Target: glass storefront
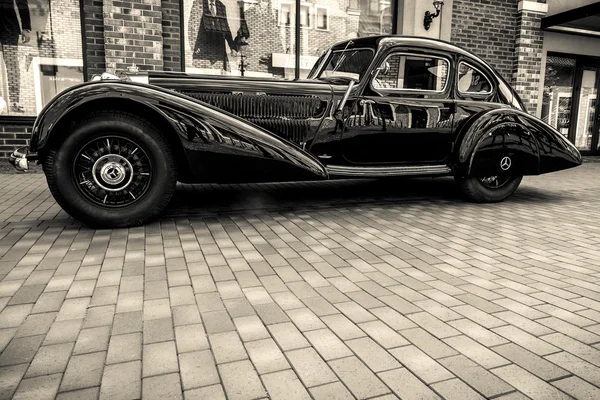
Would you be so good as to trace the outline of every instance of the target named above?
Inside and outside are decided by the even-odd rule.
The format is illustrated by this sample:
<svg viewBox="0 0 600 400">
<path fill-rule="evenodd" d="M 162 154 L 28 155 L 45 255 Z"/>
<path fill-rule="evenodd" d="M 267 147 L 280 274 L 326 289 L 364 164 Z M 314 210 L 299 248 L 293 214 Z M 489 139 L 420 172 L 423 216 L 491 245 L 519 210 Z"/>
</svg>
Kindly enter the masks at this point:
<svg viewBox="0 0 600 400">
<path fill-rule="evenodd" d="M 322 0 L 300 1 L 300 25 L 296 27 L 296 5 L 294 0 L 184 0 L 183 18 L 185 23 L 185 70 L 189 72 L 225 75 L 242 75 L 252 77 L 268 77 L 293 79 L 295 75 L 296 51 L 296 29 L 300 29 L 300 77 L 306 76 L 319 56 L 333 43 L 355 37 L 392 33 L 392 3 L 388 0 Z"/>
<path fill-rule="evenodd" d="M 82 43 L 79 0 L 0 0 L 0 115 L 35 116 L 53 96 L 70 86 L 83 82 L 83 68 Z"/>
<path fill-rule="evenodd" d="M 599 76 L 600 68 L 600 60 L 587 58 L 577 58 L 565 56 L 549 55 L 547 58 L 542 107 L 542 119 L 560 132 L 573 143 L 580 150 L 584 152 L 600 150 L 600 123 L 597 117 L 597 97 L 600 84 Z"/>
</svg>

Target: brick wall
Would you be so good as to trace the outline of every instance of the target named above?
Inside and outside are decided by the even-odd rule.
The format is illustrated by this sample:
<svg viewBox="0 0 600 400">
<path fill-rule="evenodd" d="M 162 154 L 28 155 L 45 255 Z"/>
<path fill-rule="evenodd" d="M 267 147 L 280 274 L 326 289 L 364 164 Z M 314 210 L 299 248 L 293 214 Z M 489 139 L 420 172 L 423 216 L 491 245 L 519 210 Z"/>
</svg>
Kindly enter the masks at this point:
<svg viewBox="0 0 600 400">
<path fill-rule="evenodd" d="M 545 12 L 523 10 L 519 12 L 517 20 L 518 28 L 515 42 L 516 46 L 515 51 L 515 59 L 512 77 L 514 89 L 519 93 L 526 107 L 528 112 L 534 115 L 537 113 L 537 105 L 539 100 L 539 93 L 541 73 L 541 65 L 543 45 L 543 34 L 541 28 L 541 20 Z M 545 3 L 545 0 L 542 1 L 538 0 L 538 3 Z"/>
<path fill-rule="evenodd" d="M 135 63 L 140 70 L 163 70 L 162 11 L 161 0 L 131 0 L 127 1 L 103 0 L 105 51 L 107 71 L 112 72 L 124 71 L 128 67 Z"/>
<path fill-rule="evenodd" d="M 482 57 L 498 70 L 500 74 L 510 82 L 514 72 L 515 44 L 517 29 L 518 0 L 454 0 L 453 7 L 451 41 L 456 44 L 464 47 Z"/>
<path fill-rule="evenodd" d="M 3 159 L 8 158 L 15 148 L 28 145 L 32 126 L 28 123 L 8 122 L 4 124 L 0 122 L 0 160 Z"/>
<path fill-rule="evenodd" d="M 161 0 L 162 16 L 162 27 L 163 49 L 163 68 L 167 71 L 181 71 L 181 43 L 180 36 L 181 32 L 180 11 L 180 5 L 179 0 Z"/>
<path fill-rule="evenodd" d="M 100 74 L 106 70 L 105 52 L 104 43 L 104 28 L 103 7 L 102 0 L 84 0 L 84 16 L 87 59 L 87 67 L 88 77 L 90 78 L 95 74 Z"/>
</svg>

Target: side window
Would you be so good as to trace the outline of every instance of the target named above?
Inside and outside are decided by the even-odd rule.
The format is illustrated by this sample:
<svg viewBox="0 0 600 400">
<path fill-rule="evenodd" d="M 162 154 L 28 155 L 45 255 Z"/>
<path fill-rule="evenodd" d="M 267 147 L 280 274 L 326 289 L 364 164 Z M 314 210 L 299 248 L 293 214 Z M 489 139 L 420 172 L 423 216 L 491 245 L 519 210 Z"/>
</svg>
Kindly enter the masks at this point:
<svg viewBox="0 0 600 400">
<path fill-rule="evenodd" d="M 460 62 L 458 68 L 458 89 L 460 93 L 472 95 L 474 94 L 485 95 L 491 94 L 493 87 L 488 78 L 478 69 L 465 62 Z"/>
<path fill-rule="evenodd" d="M 413 55 L 401 53 L 390 55 L 382 64 L 375 76 L 372 84 L 374 89 L 384 89 L 418 91 L 443 92 L 446 88 L 449 72 L 449 63 L 446 59 L 430 56 Z"/>
</svg>

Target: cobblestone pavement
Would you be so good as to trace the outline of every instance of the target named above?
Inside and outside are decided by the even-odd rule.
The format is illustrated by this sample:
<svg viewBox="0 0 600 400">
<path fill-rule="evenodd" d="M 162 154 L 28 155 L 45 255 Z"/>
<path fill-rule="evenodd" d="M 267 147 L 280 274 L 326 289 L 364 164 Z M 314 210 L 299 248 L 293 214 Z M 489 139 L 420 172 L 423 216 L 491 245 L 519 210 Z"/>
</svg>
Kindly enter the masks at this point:
<svg viewBox="0 0 600 400">
<path fill-rule="evenodd" d="M 181 186 L 165 219 L 145 227 L 126 230 L 89 230 L 67 216 L 50 197 L 42 174 L 0 175 L 0 398 L 118 399 L 122 398 L 249 399 L 348 399 L 352 398 L 453 399 L 463 400 L 489 397 L 504 399 L 600 399 L 600 163 L 539 177 L 527 177 L 516 195 L 505 203 L 480 205 L 459 201 L 450 179 L 382 180 L 228 186 Z"/>
</svg>

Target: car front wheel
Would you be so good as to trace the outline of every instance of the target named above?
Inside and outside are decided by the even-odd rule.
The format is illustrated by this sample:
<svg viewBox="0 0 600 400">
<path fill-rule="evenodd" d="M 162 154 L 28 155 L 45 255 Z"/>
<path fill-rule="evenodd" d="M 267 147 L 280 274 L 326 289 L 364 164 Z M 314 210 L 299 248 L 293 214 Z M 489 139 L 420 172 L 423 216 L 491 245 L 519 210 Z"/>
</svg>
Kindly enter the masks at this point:
<svg viewBox="0 0 600 400">
<path fill-rule="evenodd" d="M 106 228 L 128 227 L 144 224 L 159 215 L 170 201 L 176 185 L 176 168 L 171 148 L 159 131 L 146 121 L 132 114 L 116 112 L 99 112 L 77 122 L 64 141 L 51 149 L 45 158 L 44 169 L 51 192 L 61 207 L 75 218 L 93 227 Z"/>
<path fill-rule="evenodd" d="M 474 202 L 483 203 L 499 202 L 503 201 L 512 195 L 518 187 L 522 179 L 522 176 L 491 176 L 487 177 L 475 177 L 457 178 L 456 180 L 462 194 L 469 200 Z"/>
</svg>

